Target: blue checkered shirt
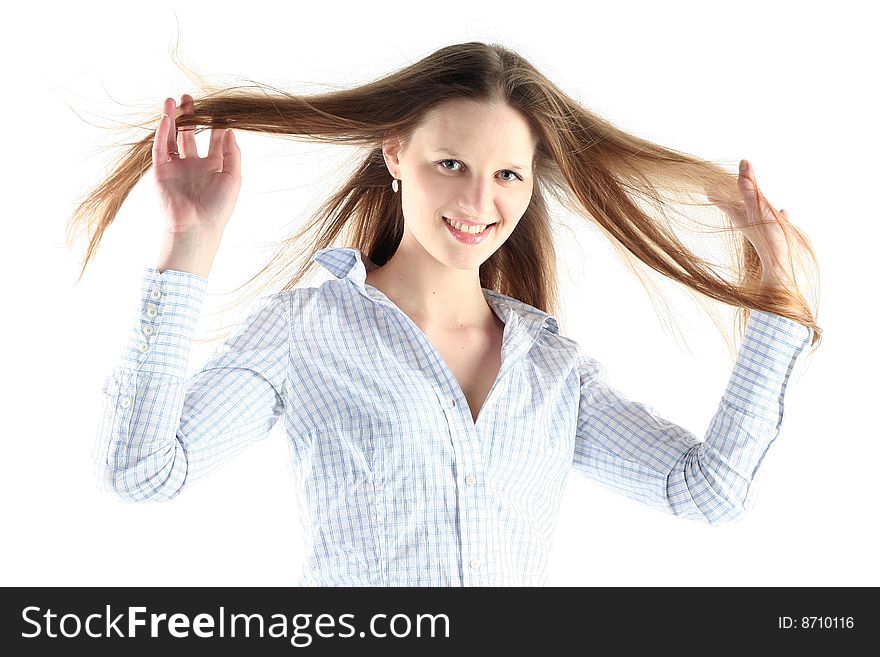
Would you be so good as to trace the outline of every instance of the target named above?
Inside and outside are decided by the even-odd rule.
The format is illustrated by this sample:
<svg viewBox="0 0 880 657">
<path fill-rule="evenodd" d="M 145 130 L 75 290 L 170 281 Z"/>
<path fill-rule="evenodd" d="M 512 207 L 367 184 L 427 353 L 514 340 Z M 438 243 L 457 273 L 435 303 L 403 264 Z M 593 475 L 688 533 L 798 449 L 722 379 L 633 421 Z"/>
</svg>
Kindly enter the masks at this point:
<svg viewBox="0 0 880 657">
<path fill-rule="evenodd" d="M 714 525 L 739 518 L 753 505 L 759 465 L 782 427 L 784 392 L 795 363 L 812 339 L 811 330 L 784 317 L 752 311 L 731 376 L 704 439 L 660 417 L 650 406 L 629 400 L 607 384 L 602 364 L 581 352 L 578 343 L 559 334 L 556 318 L 510 297 L 483 288 L 486 301 L 504 324 L 501 368 L 475 423 L 463 392 L 443 358 L 419 328 L 394 303 L 364 280 L 373 264 L 354 248 L 321 248 L 312 258 L 335 276 L 324 283 L 263 296 L 246 318 L 195 373 L 187 378 L 188 359 L 208 280 L 195 274 L 146 268 L 142 280 L 140 306 L 119 362 L 104 384 L 97 471 L 107 492 L 131 502 L 168 501 L 269 432 L 281 418 L 300 494 L 307 550 L 298 586 L 542 586 L 546 581 L 549 550 L 567 477 L 571 469 L 624 495 L 676 516 Z"/>
</svg>

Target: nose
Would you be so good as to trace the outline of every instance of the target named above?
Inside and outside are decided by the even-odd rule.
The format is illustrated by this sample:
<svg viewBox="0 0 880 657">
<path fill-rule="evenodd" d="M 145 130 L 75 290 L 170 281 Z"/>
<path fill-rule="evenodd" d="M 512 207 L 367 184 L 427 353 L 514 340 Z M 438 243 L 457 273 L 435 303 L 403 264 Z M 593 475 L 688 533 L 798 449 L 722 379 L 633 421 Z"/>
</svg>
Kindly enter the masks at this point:
<svg viewBox="0 0 880 657">
<path fill-rule="evenodd" d="M 477 176 L 469 178 L 465 183 L 460 206 L 462 212 L 479 220 L 484 220 L 494 219 L 494 192 L 493 181 Z"/>
</svg>

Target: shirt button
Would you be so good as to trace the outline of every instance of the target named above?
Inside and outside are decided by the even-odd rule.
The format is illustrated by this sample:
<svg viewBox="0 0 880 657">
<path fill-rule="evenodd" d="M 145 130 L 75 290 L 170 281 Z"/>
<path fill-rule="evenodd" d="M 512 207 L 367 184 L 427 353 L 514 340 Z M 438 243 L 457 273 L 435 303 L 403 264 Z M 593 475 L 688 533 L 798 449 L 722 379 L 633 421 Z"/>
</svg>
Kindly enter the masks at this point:
<svg viewBox="0 0 880 657">
<path fill-rule="evenodd" d="M 130 398 L 126 396 L 127 397 L 122 397 L 120 401 L 120 405 L 124 408 L 128 408 L 129 407 L 131 403 L 131 399 Z"/>
<path fill-rule="evenodd" d="M 454 398 L 452 401 L 452 406 L 455 407 L 456 405 L 456 401 Z"/>
<path fill-rule="evenodd" d="M 156 317 L 156 316 L 158 312 L 157 307 L 153 304 L 149 304 L 146 309 L 146 313 L 148 317 L 152 318 Z"/>
<path fill-rule="evenodd" d="M 146 335 L 148 336 L 153 334 L 154 330 L 152 326 L 148 324 L 143 324 L 142 327 L 142 332 Z"/>
<path fill-rule="evenodd" d="M 145 353 L 149 348 L 148 344 L 145 342 L 141 342 L 138 346 L 139 350 L 143 353 Z"/>
<path fill-rule="evenodd" d="M 150 295 L 151 299 L 155 300 L 159 300 L 161 297 L 161 293 L 159 289 L 155 288 L 150 291 Z"/>
<path fill-rule="evenodd" d="M 470 565 L 471 567 L 476 569 L 479 565 L 479 560 L 475 558 L 470 561 Z"/>
<path fill-rule="evenodd" d="M 472 475 L 468 475 L 466 478 L 466 483 L 471 486 L 476 482 L 476 478 Z"/>
</svg>

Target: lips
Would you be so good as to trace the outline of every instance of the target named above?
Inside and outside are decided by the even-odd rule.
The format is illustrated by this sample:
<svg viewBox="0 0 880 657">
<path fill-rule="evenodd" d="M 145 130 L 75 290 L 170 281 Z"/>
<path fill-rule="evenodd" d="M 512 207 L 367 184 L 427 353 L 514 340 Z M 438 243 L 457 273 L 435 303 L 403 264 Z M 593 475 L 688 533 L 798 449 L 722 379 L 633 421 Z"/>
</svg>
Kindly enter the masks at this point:
<svg viewBox="0 0 880 657">
<path fill-rule="evenodd" d="M 495 224 L 489 224 L 480 233 L 470 233 L 456 229 L 445 216 L 443 223 L 446 228 L 454 239 L 461 243 L 469 245 L 474 245 L 482 243 L 493 232 Z"/>
<path fill-rule="evenodd" d="M 476 222 L 469 220 L 453 217 L 444 216 L 443 219 L 450 219 L 458 223 L 468 226 L 478 226 L 478 227 L 491 225 L 497 222 L 486 223 Z"/>
</svg>

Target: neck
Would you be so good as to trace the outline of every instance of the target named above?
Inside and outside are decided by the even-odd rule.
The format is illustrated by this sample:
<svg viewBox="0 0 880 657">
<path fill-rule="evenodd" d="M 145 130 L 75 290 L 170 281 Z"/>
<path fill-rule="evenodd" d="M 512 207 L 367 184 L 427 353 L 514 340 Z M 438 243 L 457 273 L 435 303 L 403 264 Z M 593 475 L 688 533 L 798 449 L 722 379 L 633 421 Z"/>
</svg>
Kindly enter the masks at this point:
<svg viewBox="0 0 880 657">
<path fill-rule="evenodd" d="M 368 273 L 366 283 L 376 288 L 392 301 L 419 326 L 440 330 L 453 330 L 463 328 L 484 328 L 494 323 L 494 315 L 481 290 L 478 269 L 467 270 L 455 269 L 439 262 L 420 248 L 421 253 L 414 253 L 415 249 L 405 249 L 402 244 L 386 264 Z"/>
</svg>

